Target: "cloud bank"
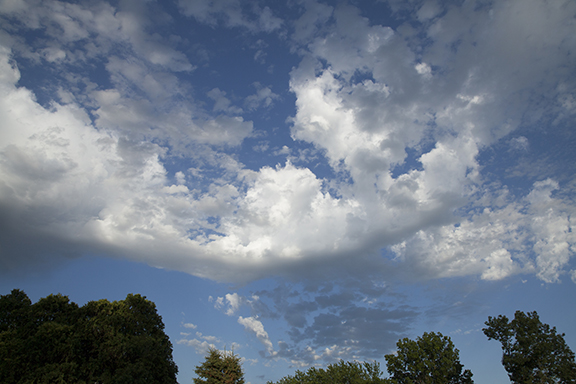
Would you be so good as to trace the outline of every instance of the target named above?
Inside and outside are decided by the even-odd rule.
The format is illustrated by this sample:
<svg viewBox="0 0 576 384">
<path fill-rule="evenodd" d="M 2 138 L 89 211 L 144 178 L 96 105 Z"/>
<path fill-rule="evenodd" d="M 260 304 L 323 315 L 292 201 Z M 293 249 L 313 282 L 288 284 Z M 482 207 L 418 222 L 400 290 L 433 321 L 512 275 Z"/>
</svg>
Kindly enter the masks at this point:
<svg viewBox="0 0 576 384">
<path fill-rule="evenodd" d="M 220 281 L 246 282 L 274 275 L 295 279 L 352 275 L 384 280 L 472 276 L 493 280 L 521 273 L 535 274 L 545 282 L 555 282 L 570 271 L 570 260 L 575 254 L 573 152 L 566 143 L 574 143 L 575 91 L 576 5 L 569 1 L 507 1 L 488 3 L 389 2 L 391 22 L 372 20 L 352 5 L 307 1 L 293 5 L 284 20 L 273 7 L 241 7 L 239 2 L 180 2 L 177 15 L 155 3 L 123 2 L 116 7 L 107 3 L 3 2 L 0 67 L 0 221 L 3 233 L 0 261 L 3 270 L 10 271 L 48 259 L 94 253 L 127 258 Z M 247 115 L 287 101 L 259 81 L 242 99 L 234 86 L 213 85 L 204 92 L 195 91 L 195 72 L 206 63 L 191 36 L 179 36 L 169 29 L 177 18 L 244 33 L 247 40 L 266 35 L 280 36 L 297 62 L 284 85 L 294 99 L 287 126 L 292 140 L 283 144 L 292 150 L 316 155 L 278 162 L 272 148 L 261 146 L 261 155 L 271 157 L 267 165 L 253 169 L 242 163 L 247 141 L 266 130 Z M 242 324 L 267 341 L 254 318 L 244 318 Z M 543 132 L 554 141 L 539 147 Z M 315 319 L 319 324 L 333 321 L 327 316 Z M 556 158 L 540 156 L 551 151 L 559 154 Z M 322 172 L 311 163 L 322 163 Z M 153 24 L 163 27 L 151 33 Z"/>
</svg>

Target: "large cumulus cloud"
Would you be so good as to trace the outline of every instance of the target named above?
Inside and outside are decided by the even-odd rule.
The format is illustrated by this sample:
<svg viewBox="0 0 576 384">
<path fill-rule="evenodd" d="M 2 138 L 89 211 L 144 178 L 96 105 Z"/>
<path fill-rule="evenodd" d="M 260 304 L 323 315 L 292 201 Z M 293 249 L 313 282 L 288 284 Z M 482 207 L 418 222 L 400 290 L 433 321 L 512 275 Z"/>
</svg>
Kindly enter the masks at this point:
<svg viewBox="0 0 576 384">
<path fill-rule="evenodd" d="M 56 2 L 30 4 L 26 11 L 11 3 L 2 3 L 6 28 L 2 35 L 0 163 L 2 226 L 9 229 L 2 248 L 2 264 L 13 267 L 46 255 L 91 252 L 120 256 L 223 281 L 248 281 L 272 275 L 319 277 L 351 273 L 363 276 L 429 278 L 468 275 L 497 280 L 515 273 L 535 273 L 546 282 L 558 281 L 574 253 L 573 205 L 567 197 L 574 186 L 541 174 L 529 177 L 529 187 L 512 193 L 506 183 L 506 166 L 487 169 L 490 150 L 515 134 L 524 151 L 531 147 L 531 135 L 537 127 L 553 130 L 574 122 L 574 4 L 570 2 L 509 1 L 493 3 L 435 6 L 431 3 L 390 4 L 411 19 L 392 28 L 374 23 L 353 6 L 304 2 L 296 19 L 284 24 L 266 7 L 263 19 L 251 20 L 237 7 L 229 12 L 221 1 L 201 7 L 182 0 L 179 10 L 200 22 L 216 25 L 222 16 L 226 27 L 247 29 L 253 33 L 274 33 L 290 24 L 294 29 L 287 41 L 301 62 L 290 74 L 289 87 L 296 99 L 290 125 L 294 145 L 311 144 L 325 160 L 331 174 L 316 173 L 312 167 L 287 161 L 250 171 L 238 159 L 239 147 L 255 133 L 253 122 L 245 119 L 242 108 L 231 105 L 225 91 L 213 86 L 208 97 L 224 103 L 210 111 L 185 79 L 196 67 L 180 38 L 149 33 L 151 21 L 170 24 L 170 15 L 136 2 L 125 2 L 118 10 L 107 4 L 87 6 Z M 47 72 L 57 74 L 47 91 L 52 98 L 45 103 L 30 91 L 17 63 L 43 63 Z M 30 42 L 17 29 L 42 31 L 45 38 Z M 87 62 L 107 75 L 103 81 L 85 74 Z M 258 107 L 258 94 L 244 101 L 251 111 Z"/>
</svg>

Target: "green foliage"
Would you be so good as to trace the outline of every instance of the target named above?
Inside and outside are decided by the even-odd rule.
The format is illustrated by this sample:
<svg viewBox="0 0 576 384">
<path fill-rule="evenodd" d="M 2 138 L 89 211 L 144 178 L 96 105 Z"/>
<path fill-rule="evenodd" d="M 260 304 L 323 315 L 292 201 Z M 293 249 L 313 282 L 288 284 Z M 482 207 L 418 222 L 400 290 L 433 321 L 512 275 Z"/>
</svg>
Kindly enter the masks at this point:
<svg viewBox="0 0 576 384">
<path fill-rule="evenodd" d="M 231 352 L 222 352 L 213 348 L 209 350 L 204 363 L 196 367 L 195 372 L 199 377 L 193 379 L 195 384 L 218 384 L 222 383 L 227 384 L 244 384 L 244 381 L 242 369 L 239 357 Z"/>
<path fill-rule="evenodd" d="M 382 373 L 378 362 L 369 363 L 367 362 L 362 363 L 355 361 L 350 362 L 340 361 L 339 363 L 329 365 L 326 369 L 311 367 L 305 372 L 298 371 L 292 376 L 287 376 L 275 383 L 269 381 L 268 384 L 382 384 L 391 383 L 386 379 L 381 378 Z"/>
<path fill-rule="evenodd" d="M 32 305 L 26 293 L 14 289 L 10 295 L 0 296 L 0 383 L 7 383 L 135 383 L 176 383 L 177 368 L 172 359 L 172 346 L 164 330 L 164 326 L 154 304 L 139 295 L 128 295 L 125 300 L 114 302 L 103 300 L 88 302 L 84 307 L 79 307 L 65 296 L 52 294 Z"/>
<path fill-rule="evenodd" d="M 576 369 L 575 356 L 564 340 L 564 334 L 557 334 L 555 328 L 541 322 L 536 312 L 526 313 L 517 310 L 513 321 L 509 321 L 507 317 L 501 315 L 495 318 L 489 317 L 483 332 L 488 338 L 499 341 L 502 345 L 503 354 L 502 363 L 507 372 L 512 383 L 576 383 Z"/>
<path fill-rule="evenodd" d="M 415 341 L 405 338 L 397 342 L 397 353 L 386 355 L 387 369 L 391 377 L 392 382 L 398 384 L 456 384 L 473 383 L 472 374 L 469 370 L 462 371 L 463 366 L 459 360 L 459 351 L 454 346 L 450 338 L 439 333 L 425 333 Z"/>
</svg>

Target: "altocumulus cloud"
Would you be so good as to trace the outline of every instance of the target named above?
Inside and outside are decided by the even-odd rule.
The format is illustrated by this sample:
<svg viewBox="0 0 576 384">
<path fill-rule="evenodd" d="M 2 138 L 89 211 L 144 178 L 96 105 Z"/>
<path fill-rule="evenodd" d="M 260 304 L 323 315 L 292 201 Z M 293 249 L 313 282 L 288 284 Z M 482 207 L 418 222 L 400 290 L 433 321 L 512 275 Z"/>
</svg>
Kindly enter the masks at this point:
<svg viewBox="0 0 576 384">
<path fill-rule="evenodd" d="M 576 113 L 576 2 L 524 0 L 452 3 L 389 1 L 390 21 L 372 20 L 361 9 L 346 3 L 300 2 L 281 11 L 256 1 L 244 8 L 239 1 L 180 1 L 169 11 L 159 4 L 127 1 L 116 6 L 105 2 L 1 2 L 0 67 L 0 263 L 5 271 L 88 253 L 103 253 L 219 281 L 245 283 L 272 276 L 307 282 L 342 278 L 342 287 L 310 288 L 310 296 L 296 299 L 287 292 L 261 292 L 249 299 L 233 294 L 217 299 L 230 316 L 246 305 L 254 314 L 237 320 L 260 340 L 268 354 L 308 362 L 382 353 L 382 347 L 369 342 L 375 333 L 389 343 L 406 331 L 405 320 L 416 317 L 415 308 L 373 300 L 388 292 L 385 281 L 423 280 L 464 275 L 493 281 L 517 274 L 533 274 L 545 282 L 556 282 L 569 273 L 576 246 L 574 184 L 573 132 Z M 210 65 L 211 55 L 189 36 L 180 36 L 172 27 L 178 17 L 197 26 L 238 30 L 248 38 L 278 37 L 297 64 L 284 73 L 284 84 L 254 78 L 244 92 L 225 82 L 202 85 L 197 72 Z M 295 343 L 307 340 L 312 347 L 300 349 L 283 342 L 274 346 L 260 319 L 284 318 Z M 280 105 L 286 107 L 281 129 L 256 120 L 256 112 L 267 116 Z M 262 166 L 250 167 L 241 161 L 257 139 Z M 199 333 L 196 338 L 180 340 L 204 351 L 213 340 Z M 541 145 L 544 130 L 557 157 L 543 155 L 551 150 Z M 275 58 L 272 50 L 258 60 Z M 348 283 L 355 293 L 344 294 Z M 273 310 L 265 299 L 278 303 Z"/>
</svg>

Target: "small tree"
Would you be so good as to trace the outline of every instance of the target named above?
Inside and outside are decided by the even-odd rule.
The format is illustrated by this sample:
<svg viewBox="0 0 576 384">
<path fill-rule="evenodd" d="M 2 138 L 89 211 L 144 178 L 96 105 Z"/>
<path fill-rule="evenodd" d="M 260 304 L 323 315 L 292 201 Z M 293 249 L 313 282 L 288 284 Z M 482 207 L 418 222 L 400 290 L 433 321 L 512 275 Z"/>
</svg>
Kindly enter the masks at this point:
<svg viewBox="0 0 576 384">
<path fill-rule="evenodd" d="M 483 332 L 489 338 L 501 342 L 503 352 L 502 363 L 507 372 L 512 383 L 576 383 L 576 369 L 575 356 L 564 340 L 564 334 L 557 334 L 555 328 L 541 322 L 537 312 L 526 313 L 520 311 L 516 311 L 514 320 L 509 321 L 507 317 L 501 315 L 495 318 L 489 317 Z"/>
<path fill-rule="evenodd" d="M 464 384 L 473 383 L 471 370 L 462 371 L 463 366 L 459 360 L 459 351 L 454 346 L 450 338 L 439 333 L 425 333 L 415 341 L 405 338 L 397 342 L 397 353 L 386 355 L 387 369 L 394 383 L 401 384 Z"/>
<path fill-rule="evenodd" d="M 244 384 L 243 373 L 239 357 L 232 352 L 222 352 L 212 347 L 208 352 L 205 362 L 195 368 L 195 373 L 200 377 L 196 378 L 192 378 L 195 384 L 218 384 L 222 383 L 227 384 Z"/>
</svg>

